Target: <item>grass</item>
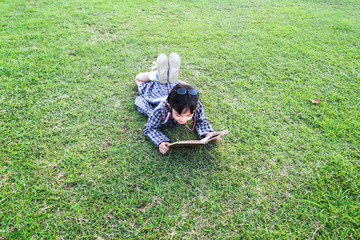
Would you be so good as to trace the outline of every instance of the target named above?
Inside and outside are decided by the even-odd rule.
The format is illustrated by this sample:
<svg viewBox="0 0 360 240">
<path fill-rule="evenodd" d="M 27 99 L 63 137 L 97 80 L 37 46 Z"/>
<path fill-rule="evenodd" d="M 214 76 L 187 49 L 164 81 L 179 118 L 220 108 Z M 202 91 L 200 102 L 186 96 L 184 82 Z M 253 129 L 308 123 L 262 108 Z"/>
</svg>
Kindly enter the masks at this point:
<svg viewBox="0 0 360 240">
<path fill-rule="evenodd" d="M 111 239 L 115 238 L 212 239 L 248 238 L 295 239 L 360 239 L 360 168 L 359 121 L 360 97 L 360 3 L 355 0 L 301 0 L 233 1 L 229 0 L 177 1 L 106 1 L 102 0 L 50 1 L 0 0 L 0 239 Z M 135 110 L 134 101 L 138 94 L 133 79 L 138 72 L 148 71 L 159 53 L 167 53 L 177 51 L 182 58 L 181 78 L 199 89 L 206 113 L 214 129 L 231 131 L 220 143 L 189 150 L 174 150 L 163 156 L 142 132 L 147 119 Z M 196 138 L 184 127 L 162 130 L 173 140 Z M 319 105 L 313 105 L 309 99 L 320 98 Z"/>
</svg>

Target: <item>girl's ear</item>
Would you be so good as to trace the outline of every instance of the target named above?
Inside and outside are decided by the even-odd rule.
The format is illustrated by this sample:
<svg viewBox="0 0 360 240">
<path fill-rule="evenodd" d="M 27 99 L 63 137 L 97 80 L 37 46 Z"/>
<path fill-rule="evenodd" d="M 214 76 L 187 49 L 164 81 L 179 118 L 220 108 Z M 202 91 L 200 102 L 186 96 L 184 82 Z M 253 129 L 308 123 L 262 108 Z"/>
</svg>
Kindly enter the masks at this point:
<svg viewBox="0 0 360 240">
<path fill-rule="evenodd" d="M 168 102 L 167 105 L 170 109 L 171 107 L 169 103 Z"/>
</svg>

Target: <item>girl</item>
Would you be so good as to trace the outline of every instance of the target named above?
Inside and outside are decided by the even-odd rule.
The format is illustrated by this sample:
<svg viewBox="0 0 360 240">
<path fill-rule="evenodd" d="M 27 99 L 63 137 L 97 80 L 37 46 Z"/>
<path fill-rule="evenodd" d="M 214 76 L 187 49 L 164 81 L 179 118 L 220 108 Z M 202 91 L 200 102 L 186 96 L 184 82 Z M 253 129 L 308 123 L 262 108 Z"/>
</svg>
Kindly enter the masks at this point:
<svg viewBox="0 0 360 240">
<path fill-rule="evenodd" d="M 178 79 L 181 61 L 178 53 L 171 53 L 168 59 L 165 54 L 158 55 L 156 66 L 158 71 L 150 72 L 140 73 L 134 78 L 138 88 L 140 96 L 136 98 L 135 103 L 139 112 L 146 114 L 149 117 L 144 130 L 145 135 L 149 137 L 159 149 L 163 155 L 169 150 L 170 139 L 158 130 L 160 126 L 176 126 L 180 124 L 185 124 L 190 131 L 196 130 L 199 138 L 204 138 L 213 130 L 204 114 L 202 105 L 199 101 L 199 92 L 191 86 L 186 84 Z M 193 119 L 193 126 L 189 127 L 187 123 L 191 119 Z M 214 141 L 220 141 L 219 136 Z"/>
</svg>

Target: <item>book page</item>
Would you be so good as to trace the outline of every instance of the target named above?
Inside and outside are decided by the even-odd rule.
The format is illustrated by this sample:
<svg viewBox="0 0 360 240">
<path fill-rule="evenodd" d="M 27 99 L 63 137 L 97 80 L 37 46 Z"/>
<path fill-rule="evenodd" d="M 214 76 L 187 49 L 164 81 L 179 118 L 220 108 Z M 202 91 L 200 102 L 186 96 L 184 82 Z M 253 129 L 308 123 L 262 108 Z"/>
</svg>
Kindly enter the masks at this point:
<svg viewBox="0 0 360 240">
<path fill-rule="evenodd" d="M 215 139 L 216 137 L 224 135 L 224 134 L 228 133 L 228 130 L 221 130 L 223 131 L 214 132 L 205 138 L 201 140 L 205 140 L 206 142 L 207 143 Z"/>
</svg>

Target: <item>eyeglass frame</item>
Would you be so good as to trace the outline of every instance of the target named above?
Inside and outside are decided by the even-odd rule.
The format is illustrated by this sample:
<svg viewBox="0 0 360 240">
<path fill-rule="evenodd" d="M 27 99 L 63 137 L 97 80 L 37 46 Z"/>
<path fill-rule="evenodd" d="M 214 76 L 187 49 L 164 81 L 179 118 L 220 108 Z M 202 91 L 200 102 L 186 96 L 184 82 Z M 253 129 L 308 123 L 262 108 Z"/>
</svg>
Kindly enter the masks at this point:
<svg viewBox="0 0 360 240">
<path fill-rule="evenodd" d="M 193 96 L 197 96 L 199 93 L 199 91 L 197 89 L 193 88 L 188 89 L 184 88 L 179 88 L 175 90 L 176 93 L 180 95 L 186 95 L 184 94 L 189 93 L 189 95 Z M 181 91 L 184 90 L 186 91 L 184 93 L 180 93 L 179 90 Z"/>
</svg>

